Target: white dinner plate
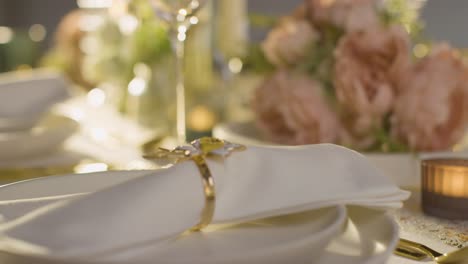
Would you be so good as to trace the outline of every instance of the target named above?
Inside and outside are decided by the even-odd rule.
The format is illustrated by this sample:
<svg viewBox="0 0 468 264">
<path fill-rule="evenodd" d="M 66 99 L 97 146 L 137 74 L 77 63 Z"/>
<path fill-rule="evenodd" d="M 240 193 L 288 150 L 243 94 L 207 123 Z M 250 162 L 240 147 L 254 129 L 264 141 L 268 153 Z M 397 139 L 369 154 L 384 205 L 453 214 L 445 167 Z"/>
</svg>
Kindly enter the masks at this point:
<svg viewBox="0 0 468 264">
<path fill-rule="evenodd" d="M 390 218 L 381 212 L 363 208 L 350 208 L 348 223 L 345 232 L 335 238 L 326 251 L 320 250 L 328 243 L 332 236 L 340 231 L 347 214 L 342 206 L 304 213 L 290 219 L 274 218 L 225 229 L 221 231 L 196 234 L 178 240 L 173 244 L 168 243 L 168 247 L 158 247 L 158 250 L 149 246 L 123 252 L 110 258 L 103 259 L 104 263 L 154 263 L 156 258 L 158 263 L 253 263 L 264 263 L 292 263 L 326 263 L 330 264 L 347 263 L 383 263 L 388 257 L 398 238 L 398 229 Z M 134 171 L 132 172 L 105 172 L 44 178 L 25 181 L 0 187 L 0 212 L 7 221 L 60 198 L 64 195 L 78 195 L 98 190 L 144 175 L 148 171 Z M 1 252 L 0 261 L 13 264 L 26 263 L 74 263 L 67 261 L 54 261 L 46 256 L 40 258 L 5 252 Z M 324 253 L 323 258 L 319 260 L 320 252 Z M 78 263 L 99 263 L 79 261 Z M 233 252 L 242 252 L 234 255 Z"/>
<path fill-rule="evenodd" d="M 261 259 L 257 256 L 249 256 L 244 250 L 249 248 L 251 239 L 259 239 L 263 242 L 275 237 L 262 237 L 262 231 L 271 235 L 271 230 L 262 230 L 256 234 L 251 227 L 255 227 L 255 224 L 241 227 L 218 234 L 220 239 L 207 240 L 203 239 L 204 234 L 190 237 L 191 241 L 187 241 L 167 251 L 169 257 L 178 256 L 179 258 L 172 261 L 161 261 L 164 254 L 156 256 L 152 247 L 145 248 L 129 253 L 132 258 L 138 255 L 137 261 L 126 261 L 124 256 L 116 256 L 117 263 L 123 263 L 128 264 L 132 263 L 145 264 L 162 263 L 180 264 L 184 263 L 235 264 L 239 263 L 276 264 L 292 263 L 299 264 L 384 264 L 391 255 L 398 240 L 398 226 L 389 216 L 380 211 L 355 207 L 350 207 L 348 211 L 348 218 L 343 232 L 332 240 L 322 253 L 318 251 L 321 247 L 313 244 L 309 248 L 295 246 L 296 251 L 290 250 L 286 247 L 266 251 Z M 224 257 L 216 259 L 209 261 L 208 257 L 200 261 L 197 255 L 201 252 L 211 254 L 210 249 L 215 248 L 209 243 L 220 243 L 230 241 L 236 244 L 236 237 L 241 241 L 246 241 L 245 245 L 240 248 L 227 244 L 223 244 L 220 248 L 227 251 L 218 255 Z M 297 228 L 295 234 L 290 234 L 290 229 L 284 228 L 286 241 L 287 235 L 300 236 L 307 229 Z M 229 255 L 234 256 L 234 251 L 242 257 L 228 259 Z M 267 220 L 257 222 L 257 224 L 272 224 Z M 326 213 L 330 211 L 317 211 L 314 213 Z M 227 238 L 226 240 L 220 238 Z"/>
<path fill-rule="evenodd" d="M 108 257 L 90 262 L 81 261 L 58 260 L 51 256 L 30 256 L 23 254 L 0 254 L 0 260 L 10 263 L 85 263 L 99 263 L 103 261 L 111 263 L 153 263 L 155 258 L 160 263 L 208 263 L 245 264 L 254 262 L 267 264 L 282 263 L 289 261 L 296 263 L 310 263 L 322 254 L 332 238 L 339 234 L 346 219 L 346 209 L 342 205 L 283 217 L 271 218 L 229 227 L 223 226 L 213 226 L 206 232 L 184 236 L 174 241 L 170 241 L 164 246 L 143 246 L 123 252 L 115 253 Z M 128 172 L 95 173 L 84 175 L 71 175 L 59 177 L 49 177 L 7 185 L 0 188 L 0 212 L 3 216 L 5 221 L 9 221 L 30 211 L 60 199 L 65 195 L 78 195 L 98 190 L 147 173 L 134 171 Z M 152 171 L 153 176 L 157 178 L 157 171 Z M 218 229 L 215 233 L 212 228 Z"/>
<path fill-rule="evenodd" d="M 68 138 L 74 133 L 76 132 L 79 126 L 77 122 L 67 117 L 54 114 L 50 114 L 40 121 L 38 125 L 29 130 L 13 132 L 0 132 L 0 160 L 4 161 L 36 156 L 36 155 L 49 153 L 57 149 Z"/>
</svg>

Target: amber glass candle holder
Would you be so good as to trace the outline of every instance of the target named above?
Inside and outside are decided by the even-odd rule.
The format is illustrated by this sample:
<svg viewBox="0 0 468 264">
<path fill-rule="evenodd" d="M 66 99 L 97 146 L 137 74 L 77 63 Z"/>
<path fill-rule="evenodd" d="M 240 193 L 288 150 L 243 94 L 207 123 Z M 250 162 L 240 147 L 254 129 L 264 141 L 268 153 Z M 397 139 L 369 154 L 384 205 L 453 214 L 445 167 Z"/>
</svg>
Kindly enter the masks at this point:
<svg viewBox="0 0 468 264">
<path fill-rule="evenodd" d="M 447 219 L 468 220 L 468 160 L 462 159 L 430 159 L 428 160 L 423 160 L 421 165 L 422 181 L 422 203 L 423 211 L 427 214 Z"/>
</svg>

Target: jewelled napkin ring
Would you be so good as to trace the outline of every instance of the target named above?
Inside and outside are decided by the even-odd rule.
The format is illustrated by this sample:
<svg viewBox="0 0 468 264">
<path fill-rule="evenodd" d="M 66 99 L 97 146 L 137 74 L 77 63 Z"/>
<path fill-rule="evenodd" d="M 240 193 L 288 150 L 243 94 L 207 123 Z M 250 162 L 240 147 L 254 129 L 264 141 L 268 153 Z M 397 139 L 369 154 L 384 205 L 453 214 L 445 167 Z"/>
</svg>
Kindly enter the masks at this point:
<svg viewBox="0 0 468 264">
<path fill-rule="evenodd" d="M 173 150 L 159 148 L 153 152 L 144 156 L 145 158 L 150 159 L 162 165 L 176 164 L 185 161 L 193 161 L 197 166 L 201 176 L 204 188 L 205 200 L 205 206 L 201 214 L 201 219 L 199 223 L 190 230 L 195 231 L 199 231 L 210 224 L 214 215 L 216 195 L 214 179 L 206 162 L 206 158 L 223 159 L 229 156 L 232 152 L 245 150 L 245 146 L 214 138 L 206 137 L 193 141 L 190 145 L 177 147 Z"/>
</svg>

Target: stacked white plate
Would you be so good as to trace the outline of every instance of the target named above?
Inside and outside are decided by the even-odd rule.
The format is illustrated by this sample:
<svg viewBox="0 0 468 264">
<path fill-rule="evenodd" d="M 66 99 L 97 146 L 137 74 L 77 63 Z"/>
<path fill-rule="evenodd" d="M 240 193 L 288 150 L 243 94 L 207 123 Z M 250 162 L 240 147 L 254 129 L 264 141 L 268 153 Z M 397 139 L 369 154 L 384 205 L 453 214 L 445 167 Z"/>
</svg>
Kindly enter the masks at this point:
<svg viewBox="0 0 468 264">
<path fill-rule="evenodd" d="M 383 263 L 390 255 L 398 239 L 398 230 L 394 222 L 384 212 L 363 208 L 337 206 L 288 216 L 271 218 L 233 226 L 212 226 L 206 232 L 180 237 L 173 241 L 167 241 L 164 245 L 149 242 L 129 249 L 117 251 L 101 259 L 90 261 L 85 260 L 55 259 L 46 255 L 31 255 L 24 251 L 18 251 L 3 247 L 1 241 L 5 238 L 0 235 L 0 263 L 61 263 L 65 264 L 132 263 L 215 263 L 219 264 L 270 263 L 325 263 L 330 264 L 353 263 Z M 0 187 L 0 212 L 4 222 L 11 221 L 35 209 L 64 198 L 79 196 L 121 183 L 145 175 L 145 171 L 131 172 L 104 172 L 80 175 L 68 175 L 61 177 L 49 177 L 21 182 Z"/>
<path fill-rule="evenodd" d="M 77 131 L 79 126 L 77 122 L 69 118 L 60 115 L 50 114 L 43 119 L 36 125 L 30 129 L 16 131 L 0 132 L 0 159 L 1 163 L 9 162 L 15 160 L 26 158 L 36 157 L 39 155 L 48 155 L 60 147 L 64 141 Z"/>
<path fill-rule="evenodd" d="M 7 132 L 32 129 L 46 113 L 50 110 L 51 106 L 68 98 L 69 94 L 68 87 L 70 86 L 66 79 L 60 74 L 56 72 L 47 70 L 34 70 L 25 72 L 13 72 L 0 74 L 0 132 Z"/>
<path fill-rule="evenodd" d="M 56 104 L 63 101 L 69 97 L 69 84 L 65 78 L 60 74 L 52 71 L 44 70 L 32 70 L 34 71 L 4 73 L 0 75 L 0 166 L 3 167 L 4 163 L 11 165 L 11 161 L 23 158 L 29 158 L 53 152 L 72 134 L 77 130 L 78 126 L 76 122 L 68 118 L 50 113 L 52 107 Z"/>
</svg>

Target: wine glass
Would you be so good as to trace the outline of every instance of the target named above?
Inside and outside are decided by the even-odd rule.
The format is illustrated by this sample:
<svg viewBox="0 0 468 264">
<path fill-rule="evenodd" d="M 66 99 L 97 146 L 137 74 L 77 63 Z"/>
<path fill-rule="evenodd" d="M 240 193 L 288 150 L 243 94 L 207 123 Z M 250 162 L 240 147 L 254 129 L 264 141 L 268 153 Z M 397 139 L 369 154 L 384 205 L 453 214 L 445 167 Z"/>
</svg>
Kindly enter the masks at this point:
<svg viewBox="0 0 468 264">
<path fill-rule="evenodd" d="M 198 21 L 195 15 L 205 3 L 208 0 L 150 0 L 156 15 L 169 24 L 170 28 L 170 38 L 173 50 L 176 60 L 176 114 L 176 128 L 177 140 L 180 145 L 186 143 L 185 91 L 184 82 L 184 47 L 187 33 L 191 26 Z"/>
</svg>

